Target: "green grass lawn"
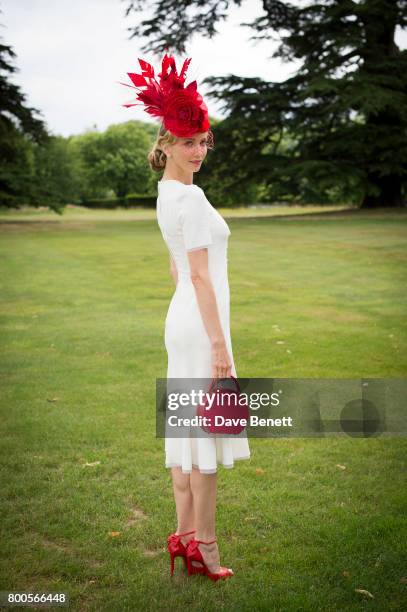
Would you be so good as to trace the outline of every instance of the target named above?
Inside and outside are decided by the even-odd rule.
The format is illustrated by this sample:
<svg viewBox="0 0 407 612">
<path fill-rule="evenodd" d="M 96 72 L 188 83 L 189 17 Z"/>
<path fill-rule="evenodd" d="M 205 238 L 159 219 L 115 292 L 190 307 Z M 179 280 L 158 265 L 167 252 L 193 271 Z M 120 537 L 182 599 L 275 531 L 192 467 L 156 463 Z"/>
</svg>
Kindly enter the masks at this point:
<svg viewBox="0 0 407 612">
<path fill-rule="evenodd" d="M 165 539 L 176 527 L 170 472 L 164 468 L 164 440 L 155 438 L 155 379 L 166 376 L 164 321 L 174 288 L 166 249 L 152 210 L 146 216 L 128 211 L 91 211 L 91 215 L 72 210 L 67 216 L 30 217 L 30 212 L 2 213 L 0 220 L 2 273 L 1 298 L 2 334 L 2 497 L 1 591 L 68 592 L 71 610 L 192 610 L 269 611 L 401 610 L 407 607 L 406 502 L 406 438 L 250 439 L 251 460 L 236 463 L 234 470 L 219 469 L 217 528 L 222 563 L 234 569 L 233 579 L 215 584 L 200 576 L 187 577 L 179 563 L 171 580 Z M 341 211 L 297 217 L 266 215 L 264 210 L 221 211 L 228 219 L 232 341 L 237 372 L 240 377 L 406 377 L 407 368 L 406 315 L 407 214 L 403 211 Z M 354 590 L 368 590 L 374 598 Z"/>
</svg>

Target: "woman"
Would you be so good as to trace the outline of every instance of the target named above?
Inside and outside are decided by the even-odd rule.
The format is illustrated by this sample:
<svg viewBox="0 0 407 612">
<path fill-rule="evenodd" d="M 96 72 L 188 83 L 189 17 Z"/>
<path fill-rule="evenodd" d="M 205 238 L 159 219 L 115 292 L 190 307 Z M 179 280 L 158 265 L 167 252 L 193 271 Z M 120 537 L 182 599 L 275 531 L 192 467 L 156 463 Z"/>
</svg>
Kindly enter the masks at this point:
<svg viewBox="0 0 407 612">
<path fill-rule="evenodd" d="M 210 127 L 207 108 L 196 88 L 196 80 L 184 88 L 185 74 L 191 59 L 185 60 L 181 73 L 177 73 L 174 58 L 165 54 L 158 82 L 150 64 L 139 59 L 142 75 L 128 74 L 139 92 L 136 98 L 146 105 L 146 112 L 163 120 L 155 143 L 149 155 L 151 169 L 164 174 L 158 183 L 157 220 L 170 254 L 170 268 L 176 287 L 168 311 L 165 324 L 165 341 L 168 357 L 167 379 L 228 378 L 232 375 L 237 378 L 231 343 L 229 316 L 229 289 L 227 271 L 227 246 L 230 230 L 226 222 L 206 198 L 202 189 L 193 184 L 193 176 L 200 168 L 209 148 L 213 148 L 213 137 Z M 210 436 L 174 438 L 165 436 L 166 467 L 171 469 L 178 524 L 177 531 L 168 537 L 172 576 L 175 556 L 182 556 L 190 574 L 202 573 L 214 580 L 231 577 L 234 570 L 221 566 L 215 532 L 215 523 L 218 463 L 232 469 L 235 459 L 250 459 L 250 452 L 247 439 L 244 435 L 222 438 Z"/>
</svg>

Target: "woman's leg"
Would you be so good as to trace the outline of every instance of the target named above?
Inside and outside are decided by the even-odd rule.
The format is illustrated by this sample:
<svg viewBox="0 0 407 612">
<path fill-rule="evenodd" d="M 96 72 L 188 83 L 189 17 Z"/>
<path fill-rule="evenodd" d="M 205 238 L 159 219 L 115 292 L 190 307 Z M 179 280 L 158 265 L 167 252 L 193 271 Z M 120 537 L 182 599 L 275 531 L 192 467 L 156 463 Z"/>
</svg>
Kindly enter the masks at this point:
<svg viewBox="0 0 407 612">
<path fill-rule="evenodd" d="M 195 529 L 194 518 L 194 511 L 193 498 L 190 485 L 190 474 L 184 474 L 179 466 L 171 468 L 172 476 L 173 489 L 176 507 L 177 518 L 178 524 L 176 533 L 184 533 L 192 531 Z M 195 535 L 193 534 L 180 538 L 184 545 Z"/>
<path fill-rule="evenodd" d="M 217 473 L 211 474 L 202 474 L 198 469 L 193 468 L 190 478 L 190 483 L 193 499 L 195 518 L 195 539 L 210 542 L 215 539 L 215 522 L 216 506 L 217 484 Z M 216 573 L 220 571 L 219 558 L 219 553 L 216 541 L 215 543 L 209 545 L 199 544 L 199 548 L 202 554 L 204 560 L 211 572 Z M 199 566 L 199 563 L 193 562 L 194 565 Z"/>
</svg>

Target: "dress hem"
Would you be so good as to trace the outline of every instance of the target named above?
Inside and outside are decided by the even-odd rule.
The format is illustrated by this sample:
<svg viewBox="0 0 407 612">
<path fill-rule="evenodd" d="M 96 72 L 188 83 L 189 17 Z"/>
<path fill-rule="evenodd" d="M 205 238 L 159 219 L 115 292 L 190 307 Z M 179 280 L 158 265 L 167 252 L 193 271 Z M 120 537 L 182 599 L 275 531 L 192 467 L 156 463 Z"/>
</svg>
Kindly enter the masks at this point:
<svg viewBox="0 0 407 612">
<path fill-rule="evenodd" d="M 193 470 L 183 470 L 181 464 L 176 463 L 172 463 L 166 462 L 165 467 L 168 468 L 177 467 L 181 467 L 182 474 L 191 474 Z M 217 469 L 209 470 L 199 469 L 199 465 L 192 463 L 192 466 L 198 469 L 201 473 L 206 474 L 212 474 L 217 472 Z M 238 457 L 234 458 L 234 461 L 242 460 L 246 460 L 251 458 L 251 454 L 246 456 Z M 219 463 L 218 465 L 221 465 L 227 469 L 231 469 L 234 467 L 234 463 L 230 464 Z"/>
</svg>

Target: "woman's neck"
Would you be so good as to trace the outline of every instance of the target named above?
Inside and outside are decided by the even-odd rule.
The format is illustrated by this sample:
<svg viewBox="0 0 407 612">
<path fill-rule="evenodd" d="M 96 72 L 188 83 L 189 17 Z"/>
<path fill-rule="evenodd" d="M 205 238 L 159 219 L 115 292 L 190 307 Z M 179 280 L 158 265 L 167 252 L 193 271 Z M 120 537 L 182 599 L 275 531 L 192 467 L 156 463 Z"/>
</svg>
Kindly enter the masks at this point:
<svg viewBox="0 0 407 612">
<path fill-rule="evenodd" d="M 169 164 L 167 163 L 164 173 L 161 180 L 176 180 L 185 184 L 189 185 L 193 184 L 193 173 L 191 172 L 186 173 L 181 171 L 176 167 L 169 167 Z"/>
</svg>

